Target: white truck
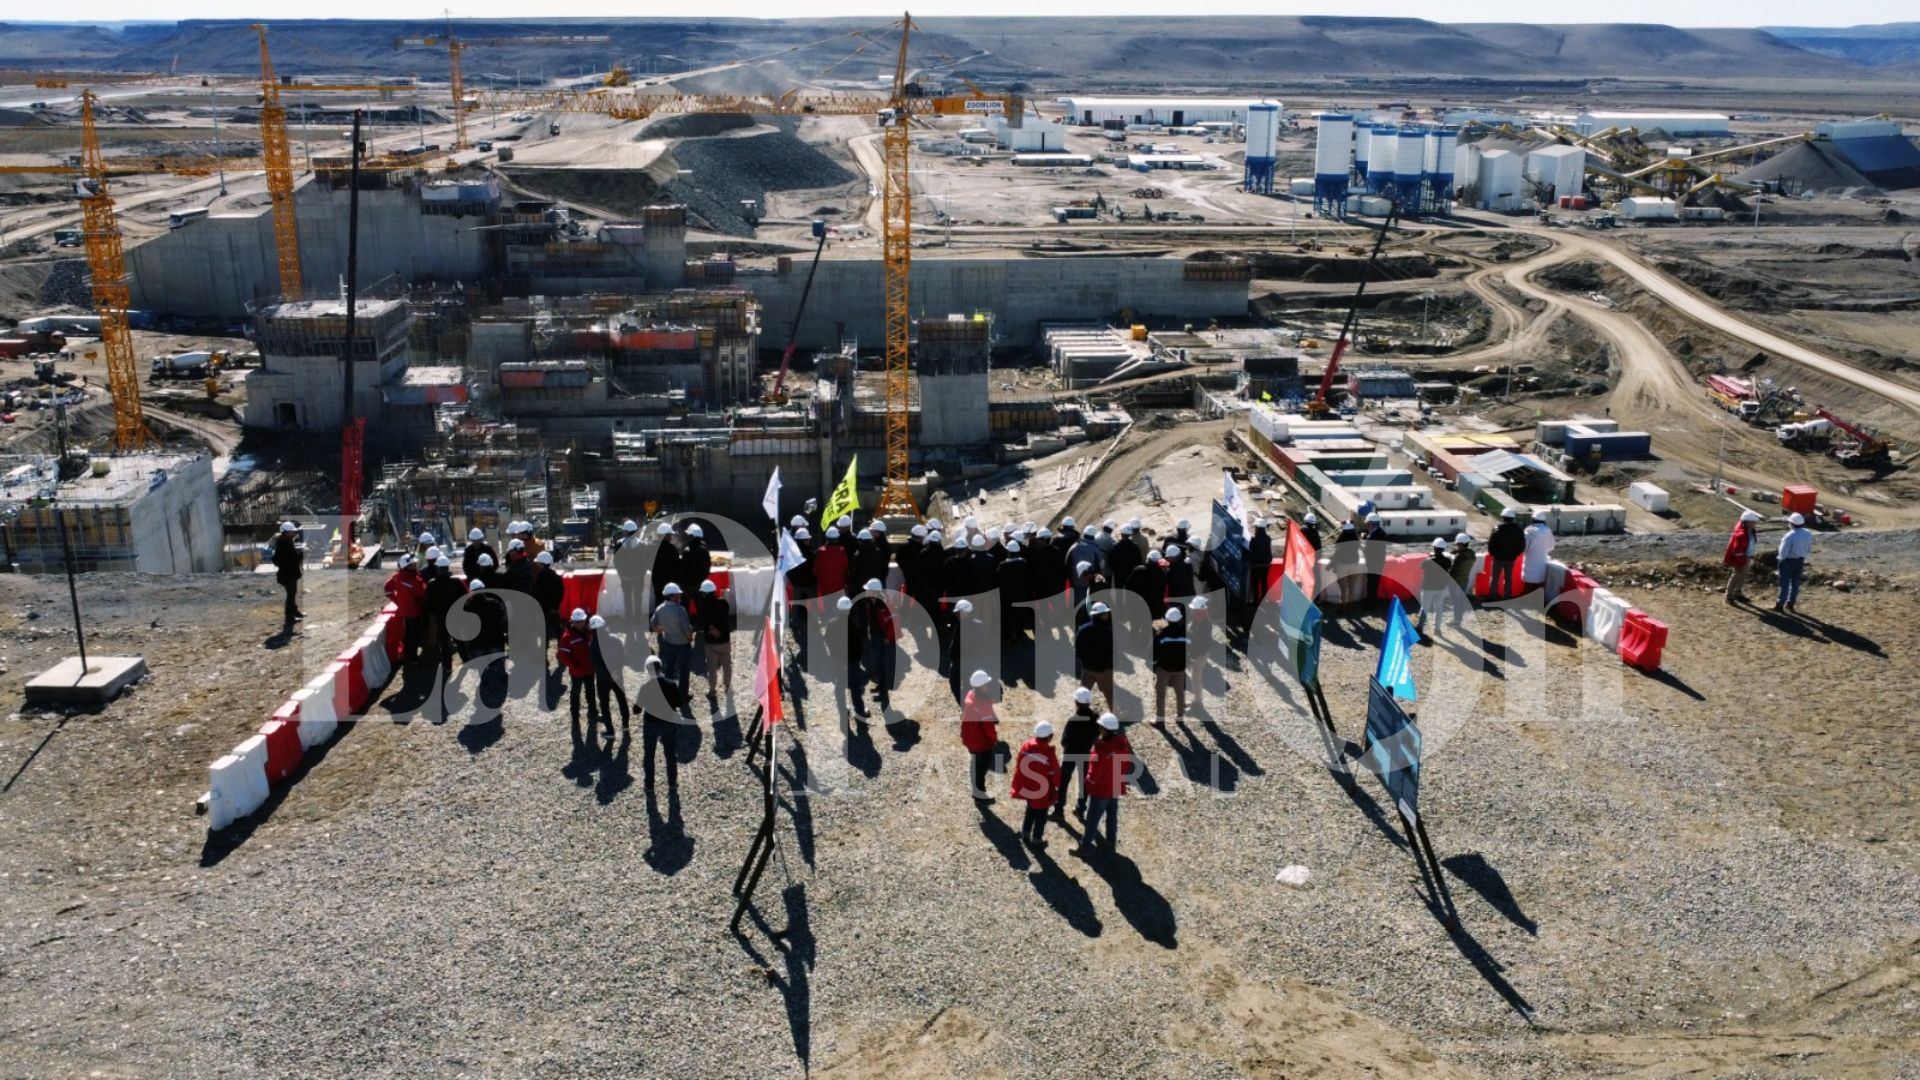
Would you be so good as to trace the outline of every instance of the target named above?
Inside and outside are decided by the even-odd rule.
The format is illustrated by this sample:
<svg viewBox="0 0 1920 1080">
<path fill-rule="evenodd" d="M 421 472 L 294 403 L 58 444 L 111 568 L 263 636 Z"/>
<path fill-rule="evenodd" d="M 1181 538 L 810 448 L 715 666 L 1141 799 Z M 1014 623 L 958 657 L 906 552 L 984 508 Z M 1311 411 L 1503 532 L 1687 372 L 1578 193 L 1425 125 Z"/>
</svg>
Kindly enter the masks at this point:
<svg viewBox="0 0 1920 1080">
<path fill-rule="evenodd" d="M 151 376 L 155 378 L 199 378 L 210 374 L 215 365 L 219 354 L 204 350 L 197 350 L 156 357 L 152 361 Z"/>
</svg>

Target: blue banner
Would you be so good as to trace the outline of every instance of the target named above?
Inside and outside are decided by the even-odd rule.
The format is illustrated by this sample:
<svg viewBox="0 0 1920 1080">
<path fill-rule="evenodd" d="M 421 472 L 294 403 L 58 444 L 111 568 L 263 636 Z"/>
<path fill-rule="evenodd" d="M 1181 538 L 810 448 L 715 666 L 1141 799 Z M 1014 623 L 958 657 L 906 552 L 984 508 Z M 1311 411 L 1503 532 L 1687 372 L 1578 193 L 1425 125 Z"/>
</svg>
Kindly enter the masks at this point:
<svg viewBox="0 0 1920 1080">
<path fill-rule="evenodd" d="M 1406 615 L 1400 599 L 1396 596 L 1392 601 L 1381 646 L 1381 653 L 1376 673 L 1376 679 L 1391 690 L 1395 697 L 1408 701 L 1417 701 L 1417 693 L 1411 668 L 1411 646 L 1420 640 L 1420 635 Z"/>
<path fill-rule="evenodd" d="M 1211 565 L 1216 579 L 1236 590 L 1243 588 L 1247 549 L 1246 536 L 1238 519 L 1221 499 L 1212 502 L 1211 532 L 1205 558 Z"/>
<path fill-rule="evenodd" d="M 1318 666 L 1321 640 L 1321 612 L 1291 578 L 1283 578 L 1279 613 L 1281 630 L 1289 645 L 1289 654 L 1297 677 L 1304 687 L 1317 683 Z"/>
<path fill-rule="evenodd" d="M 1368 749 L 1362 760 L 1368 769 L 1380 778 L 1389 795 L 1409 821 L 1417 821 L 1421 736 L 1418 728 L 1402 709 L 1394 694 L 1377 679 L 1370 682 L 1367 716 Z"/>
</svg>

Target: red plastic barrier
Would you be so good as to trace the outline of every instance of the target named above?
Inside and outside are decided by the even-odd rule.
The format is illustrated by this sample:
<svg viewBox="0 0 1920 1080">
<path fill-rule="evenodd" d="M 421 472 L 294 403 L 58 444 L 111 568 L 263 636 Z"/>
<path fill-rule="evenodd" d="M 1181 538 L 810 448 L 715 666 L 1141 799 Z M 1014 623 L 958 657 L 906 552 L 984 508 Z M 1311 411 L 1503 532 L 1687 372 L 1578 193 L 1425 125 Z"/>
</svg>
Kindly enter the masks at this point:
<svg viewBox="0 0 1920 1080">
<path fill-rule="evenodd" d="M 381 609 L 381 614 L 392 615 L 397 614 L 398 608 L 396 603 L 389 601 Z"/>
<path fill-rule="evenodd" d="M 373 624 L 368 630 L 381 633 L 384 647 L 390 667 L 398 667 L 405 646 L 404 637 L 398 624 L 402 622 L 396 614 L 383 613 L 375 617 Z"/>
<path fill-rule="evenodd" d="M 303 750 L 296 724 L 277 718 L 267 722 L 257 732 L 265 740 L 267 751 L 266 773 L 269 784 L 277 785 L 289 778 L 302 762 Z"/>
<path fill-rule="evenodd" d="M 1556 598 L 1551 610 L 1552 615 L 1559 620 L 1584 626 L 1586 614 L 1597 583 L 1580 569 L 1569 567 L 1562 593 Z"/>
<path fill-rule="evenodd" d="M 1651 672 L 1660 669 L 1663 650 L 1668 636 L 1668 626 L 1637 609 L 1628 609 L 1619 640 L 1619 654 L 1625 663 L 1640 670 Z"/>
<path fill-rule="evenodd" d="M 1503 599 L 1518 594 L 1513 592 L 1496 593 L 1494 589 L 1494 580 L 1493 573 L 1494 559 L 1489 554 L 1474 579 L 1473 595 L 1477 598 L 1490 599 Z M 1512 588 L 1524 591 L 1525 587 L 1519 580 L 1520 576 L 1518 564 L 1521 560 L 1516 557 L 1514 571 L 1511 576 Z"/>
<path fill-rule="evenodd" d="M 730 587 L 731 579 L 731 569 L 714 569 L 708 576 L 708 580 L 713 581 L 716 586 L 718 597 L 725 598 Z"/>
<path fill-rule="evenodd" d="M 1398 598 L 1404 603 L 1413 604 L 1417 598 L 1427 556 L 1418 554 L 1389 556 L 1382 570 L 1379 600 Z"/>
<path fill-rule="evenodd" d="M 339 669 L 337 673 L 335 701 L 338 714 L 343 718 L 361 713 L 367 704 L 368 688 L 363 667 L 358 652 L 350 649 L 339 656 L 329 670 Z M 346 709 L 338 709 L 344 702 Z"/>
<path fill-rule="evenodd" d="M 564 574 L 564 591 L 561 605 L 562 613 L 568 613 L 577 608 L 585 610 L 589 616 L 597 614 L 598 599 L 604 580 L 605 572 L 601 570 L 579 570 Z"/>
</svg>

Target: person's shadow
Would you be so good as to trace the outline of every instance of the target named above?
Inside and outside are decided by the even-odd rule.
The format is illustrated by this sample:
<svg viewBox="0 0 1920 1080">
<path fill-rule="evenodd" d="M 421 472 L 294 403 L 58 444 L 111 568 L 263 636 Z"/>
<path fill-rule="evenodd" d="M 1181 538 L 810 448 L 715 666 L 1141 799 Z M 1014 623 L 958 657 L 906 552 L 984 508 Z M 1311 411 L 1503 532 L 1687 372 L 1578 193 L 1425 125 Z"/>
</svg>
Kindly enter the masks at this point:
<svg viewBox="0 0 1920 1080">
<path fill-rule="evenodd" d="M 1071 876 L 1065 873 L 1059 865 L 1045 850 L 1034 849 L 1032 858 L 1039 871 L 1027 875 L 1028 882 L 1047 904 L 1064 919 L 1071 928 L 1090 938 L 1101 936 L 1103 928 L 1087 891 Z M 1063 839 L 1072 836 L 1064 828 L 1056 831 Z"/>
<path fill-rule="evenodd" d="M 1165 897 L 1143 880 L 1134 861 L 1117 852 L 1103 851 L 1092 860 L 1097 871 L 1108 883 L 1117 909 L 1143 938 L 1166 949 L 1177 949 L 1177 920 L 1172 907 Z"/>
<path fill-rule="evenodd" d="M 1537 923 L 1526 916 L 1499 872 L 1478 853 L 1468 853 L 1449 857 L 1441 862 L 1442 867 L 1471 888 L 1492 907 L 1516 926 L 1537 937 Z"/>
<path fill-rule="evenodd" d="M 772 942 L 775 956 L 765 956 L 738 930 L 733 931 L 736 942 L 760 969 L 766 981 L 781 992 L 795 1052 L 805 1073 L 811 1073 L 811 998 L 810 975 L 816 961 L 816 942 L 811 929 L 804 884 L 795 882 L 781 892 L 787 926 L 776 931 L 767 924 L 755 904 L 747 908 L 757 928 Z M 780 962 L 785 971 L 775 969 L 774 961 Z"/>
<path fill-rule="evenodd" d="M 696 841 L 685 832 L 677 788 L 668 788 L 668 810 L 665 818 L 661 818 L 656 796 L 649 791 L 646 799 L 649 835 L 649 844 L 642 856 L 643 862 L 656 872 L 664 876 L 672 876 L 691 863 Z"/>
<path fill-rule="evenodd" d="M 1014 830 L 1005 824 L 988 806 L 982 805 L 978 816 L 980 830 L 1013 870 L 1026 871 L 1031 864 L 1024 847 Z"/>
<path fill-rule="evenodd" d="M 629 755 L 631 743 L 630 730 L 623 729 L 611 754 L 603 757 L 600 764 L 598 782 L 596 786 L 596 799 L 600 805 L 606 805 L 631 786 L 633 779 L 629 766 Z"/>
</svg>

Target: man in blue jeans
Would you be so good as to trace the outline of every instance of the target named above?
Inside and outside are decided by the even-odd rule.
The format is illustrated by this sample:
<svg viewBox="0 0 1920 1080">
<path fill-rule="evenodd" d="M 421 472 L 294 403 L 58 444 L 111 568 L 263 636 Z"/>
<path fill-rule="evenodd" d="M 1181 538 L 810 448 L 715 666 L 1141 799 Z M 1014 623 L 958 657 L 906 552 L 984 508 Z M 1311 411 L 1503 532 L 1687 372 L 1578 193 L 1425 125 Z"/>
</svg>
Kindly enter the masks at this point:
<svg viewBox="0 0 1920 1080">
<path fill-rule="evenodd" d="M 1794 512 L 1788 519 L 1790 527 L 1780 541 L 1777 552 L 1778 597 L 1772 611 L 1795 611 L 1807 557 L 1811 551 L 1813 535 L 1806 525 L 1804 515 Z"/>
<path fill-rule="evenodd" d="M 684 713 L 690 677 L 694 629 L 691 617 L 683 602 L 683 590 L 679 584 L 670 582 L 663 587 L 661 602 L 654 610 L 650 620 L 651 628 L 658 636 L 658 654 L 662 662 L 663 678 L 675 684 L 678 691 L 677 699 Z"/>
</svg>

